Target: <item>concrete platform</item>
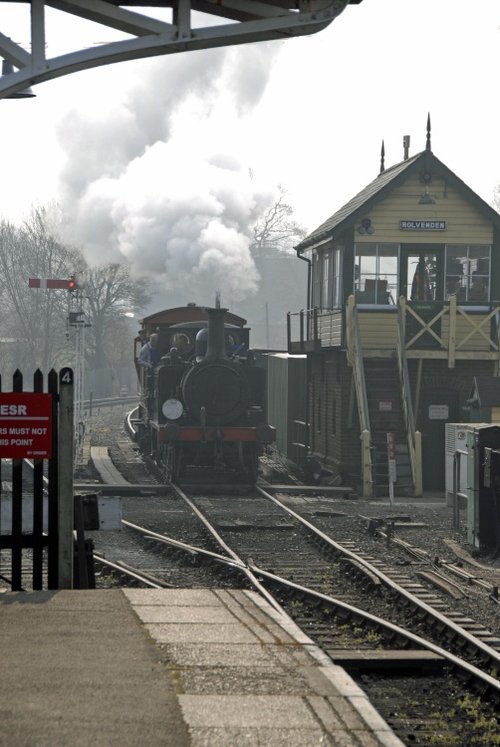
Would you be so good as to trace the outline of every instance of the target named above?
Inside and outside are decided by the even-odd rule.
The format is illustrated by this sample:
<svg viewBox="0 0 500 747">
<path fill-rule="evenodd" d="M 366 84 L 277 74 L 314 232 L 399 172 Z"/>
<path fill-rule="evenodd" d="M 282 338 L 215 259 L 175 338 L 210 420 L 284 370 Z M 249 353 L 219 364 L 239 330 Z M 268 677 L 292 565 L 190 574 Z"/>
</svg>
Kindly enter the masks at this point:
<svg viewBox="0 0 500 747">
<path fill-rule="evenodd" d="M 395 747 L 403 744 L 369 703 L 368 699 L 342 668 L 334 665 L 289 618 L 278 614 L 254 592 L 242 591 L 165 589 L 161 590 L 112 590 L 12 593 L 0 593 L 0 660 L 3 666 L 0 681 L 0 743 L 17 747 L 55 747 L 59 745 L 103 747 L 149 745 L 231 747 L 236 745 L 304 747 L 330 744 L 342 747 Z"/>
</svg>

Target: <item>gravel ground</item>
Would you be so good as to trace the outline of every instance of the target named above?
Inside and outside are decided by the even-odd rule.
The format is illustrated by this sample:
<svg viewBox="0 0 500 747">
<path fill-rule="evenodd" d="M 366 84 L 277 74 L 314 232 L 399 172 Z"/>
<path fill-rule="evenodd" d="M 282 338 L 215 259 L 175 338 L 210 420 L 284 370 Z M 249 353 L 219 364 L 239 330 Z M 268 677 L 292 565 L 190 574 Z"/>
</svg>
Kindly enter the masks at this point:
<svg viewBox="0 0 500 747">
<path fill-rule="evenodd" d="M 345 517 L 330 518 L 316 517 L 315 522 L 335 539 L 343 540 L 350 538 L 362 550 L 375 556 L 382 556 L 389 565 L 400 567 L 416 581 L 443 597 L 450 607 L 480 622 L 493 633 L 500 637 L 500 605 L 491 599 L 487 591 L 475 586 L 463 584 L 453 575 L 446 576 L 460 584 L 466 595 L 460 599 L 453 599 L 441 593 L 417 576 L 417 572 L 428 569 L 394 543 L 387 544 L 384 539 L 375 539 L 368 534 L 366 522 L 362 517 L 390 519 L 397 516 L 407 515 L 417 526 L 395 528 L 394 536 L 426 551 L 439 568 L 439 560 L 455 564 L 472 574 L 485 580 L 494 585 L 500 585 L 500 561 L 487 555 L 480 556 L 468 545 L 466 536 L 465 511 L 461 512 L 461 530 L 451 529 L 452 509 L 446 506 L 444 499 L 440 504 L 419 501 L 400 503 L 393 508 L 378 502 L 354 501 L 335 501 L 334 506 L 345 513 Z M 450 539 L 460 547 L 461 555 L 469 558 L 470 564 L 457 556 L 447 543 Z M 472 563 L 480 563 L 480 568 Z"/>
<path fill-rule="evenodd" d="M 470 573 L 486 580 L 494 586 L 500 585 L 500 559 L 486 555 L 480 556 L 466 541 L 466 512 L 461 510 L 459 531 L 452 528 L 452 510 L 446 503 L 444 495 L 427 496 L 423 499 L 395 499 L 394 506 L 383 500 L 369 501 L 361 499 L 341 500 L 329 497 L 318 489 L 317 495 L 305 497 L 300 505 L 300 512 L 308 512 L 314 522 L 338 540 L 352 539 L 360 549 L 375 556 L 382 554 L 388 564 L 403 567 L 410 576 L 423 569 L 412 557 L 392 543 L 388 546 L 383 539 L 376 540 L 368 534 L 366 517 L 389 520 L 395 520 L 406 515 L 414 525 L 406 527 L 396 526 L 394 535 L 427 552 L 432 559 L 444 560 L 462 567 Z M 101 409 L 94 413 L 89 431 L 92 445 L 107 445 L 113 460 L 131 482 L 143 483 L 152 481 L 138 454 L 130 444 L 123 425 L 128 406 Z M 500 606 L 488 597 L 488 593 L 477 586 L 463 586 L 466 596 L 459 600 L 449 600 L 450 606 L 477 620 L 500 637 Z M 286 463 L 266 457 L 263 463 L 264 478 L 296 484 L 296 476 L 288 472 Z M 124 499 L 124 513 L 133 513 L 131 520 L 139 522 L 138 508 L 152 519 L 158 510 L 158 498 L 152 498 L 149 508 L 143 497 L 140 507 L 135 500 Z M 448 544 L 451 539 L 461 548 L 462 558 L 457 557 Z M 81 471 L 81 478 L 90 479 L 95 477 L 90 466 Z M 297 498 L 291 498 L 291 507 L 297 509 Z M 328 511 L 345 516 L 328 516 Z M 421 583 L 426 583 L 414 576 Z"/>
</svg>

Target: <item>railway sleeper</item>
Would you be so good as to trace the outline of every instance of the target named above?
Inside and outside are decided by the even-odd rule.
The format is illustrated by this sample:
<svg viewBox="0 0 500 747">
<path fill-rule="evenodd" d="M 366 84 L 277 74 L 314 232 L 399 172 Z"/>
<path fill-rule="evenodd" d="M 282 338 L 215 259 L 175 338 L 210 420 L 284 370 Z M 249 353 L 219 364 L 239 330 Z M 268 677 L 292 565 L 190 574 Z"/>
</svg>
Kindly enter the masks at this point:
<svg viewBox="0 0 500 747">
<path fill-rule="evenodd" d="M 347 571 L 349 575 L 353 576 L 356 580 L 360 580 L 364 585 L 376 590 L 380 591 L 382 586 L 380 579 L 357 560 L 349 558 L 342 558 L 340 562 L 347 566 Z"/>
<path fill-rule="evenodd" d="M 443 577 L 441 575 L 431 571 L 417 571 L 416 575 L 420 578 L 426 581 L 439 590 L 455 599 L 460 599 L 466 596 L 465 592 L 453 582 L 449 582 Z"/>
<path fill-rule="evenodd" d="M 415 672 L 427 676 L 431 674 L 441 673 L 449 665 L 444 658 L 436 653 L 419 649 L 406 649 L 327 649 L 327 653 L 334 662 L 353 674 L 369 673 L 394 674 L 400 675 L 404 673 Z"/>
</svg>

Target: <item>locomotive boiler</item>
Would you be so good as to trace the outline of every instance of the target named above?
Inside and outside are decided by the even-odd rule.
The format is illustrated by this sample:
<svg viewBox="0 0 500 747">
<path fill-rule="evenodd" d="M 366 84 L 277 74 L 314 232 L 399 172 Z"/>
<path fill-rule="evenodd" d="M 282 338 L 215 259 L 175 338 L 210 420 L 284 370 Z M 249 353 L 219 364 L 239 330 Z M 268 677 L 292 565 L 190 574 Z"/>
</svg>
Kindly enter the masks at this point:
<svg viewBox="0 0 500 747">
<path fill-rule="evenodd" d="M 147 320 L 146 331 L 158 335 L 158 362 L 149 368 L 140 366 L 137 346 L 136 358 L 141 390 L 137 436 L 141 448 L 152 456 L 161 467 L 166 480 L 178 482 L 255 482 L 258 471 L 258 459 L 267 444 L 274 440 L 274 430 L 266 422 L 265 409 L 266 371 L 256 364 L 255 357 L 249 346 L 249 330 L 243 326 L 246 321 L 219 307 L 205 309 L 192 305 L 180 309 L 170 310 Z"/>
</svg>

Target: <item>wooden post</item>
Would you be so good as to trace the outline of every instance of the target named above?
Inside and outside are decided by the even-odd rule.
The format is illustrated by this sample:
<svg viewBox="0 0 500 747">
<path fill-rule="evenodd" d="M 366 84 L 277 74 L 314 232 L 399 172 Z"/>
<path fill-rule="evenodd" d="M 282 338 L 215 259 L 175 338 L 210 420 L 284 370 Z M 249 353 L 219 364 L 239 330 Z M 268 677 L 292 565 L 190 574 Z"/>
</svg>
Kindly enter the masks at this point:
<svg viewBox="0 0 500 747">
<path fill-rule="evenodd" d="M 415 471 L 415 477 L 414 488 L 415 496 L 419 497 L 422 496 L 423 491 L 422 474 L 422 456 L 421 435 L 421 431 L 415 431 L 415 452 L 414 456 L 416 468 Z"/>
<path fill-rule="evenodd" d="M 71 368 L 62 368 L 59 375 L 59 496 L 58 534 L 59 544 L 58 558 L 59 562 L 59 589 L 71 589 L 73 585 L 73 539 L 74 517 L 73 481 L 74 461 L 73 445 L 74 433 L 74 374 Z"/>
<path fill-rule="evenodd" d="M 457 299 L 455 294 L 450 296 L 449 303 L 449 325 L 448 348 L 448 368 L 455 368 L 456 346 L 456 330 L 457 308 Z"/>
<path fill-rule="evenodd" d="M 395 432 L 389 432 L 386 434 L 387 444 L 388 472 L 389 484 L 389 497 L 391 506 L 394 506 L 394 485 L 397 479 L 396 456 Z"/>
<path fill-rule="evenodd" d="M 362 470 L 363 490 L 363 497 L 366 498 L 372 497 L 373 487 L 371 458 L 370 447 L 370 434 L 368 430 L 363 430 L 361 434 Z"/>
</svg>

